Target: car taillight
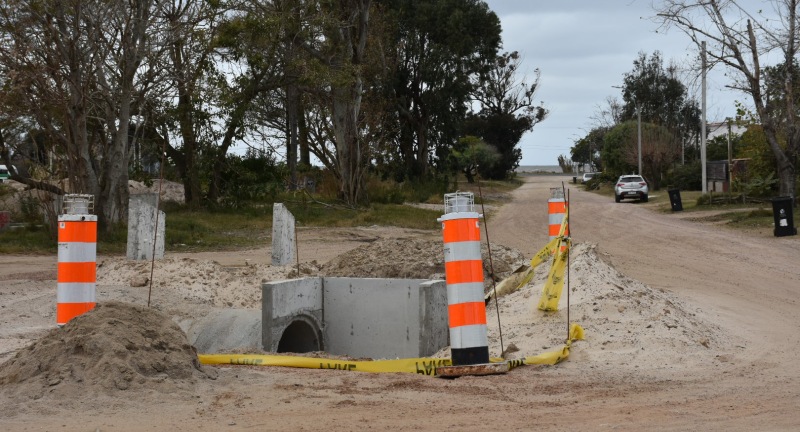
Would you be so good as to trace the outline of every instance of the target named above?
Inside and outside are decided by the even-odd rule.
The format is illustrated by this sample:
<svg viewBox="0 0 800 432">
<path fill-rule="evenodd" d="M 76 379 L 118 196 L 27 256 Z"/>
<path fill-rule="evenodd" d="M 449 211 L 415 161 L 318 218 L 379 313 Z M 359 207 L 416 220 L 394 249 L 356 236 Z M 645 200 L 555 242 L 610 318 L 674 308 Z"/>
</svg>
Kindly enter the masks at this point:
<svg viewBox="0 0 800 432">
<path fill-rule="evenodd" d="M 645 182 L 640 182 L 639 185 L 641 186 L 645 186 L 648 184 Z"/>
<path fill-rule="evenodd" d="M 615 186 L 622 187 L 624 186 L 624 183 L 619 183 Z"/>
</svg>

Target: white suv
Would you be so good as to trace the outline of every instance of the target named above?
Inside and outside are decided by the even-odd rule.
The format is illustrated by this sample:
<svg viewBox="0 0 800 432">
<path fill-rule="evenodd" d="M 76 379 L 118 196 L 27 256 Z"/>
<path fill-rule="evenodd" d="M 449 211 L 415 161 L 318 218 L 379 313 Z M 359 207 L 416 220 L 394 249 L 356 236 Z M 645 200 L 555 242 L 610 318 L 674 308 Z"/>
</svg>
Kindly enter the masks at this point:
<svg viewBox="0 0 800 432">
<path fill-rule="evenodd" d="M 649 191 L 647 183 L 644 178 L 638 175 L 621 175 L 615 185 L 615 200 L 618 204 L 622 199 L 631 198 L 639 199 L 642 202 L 647 202 Z"/>
</svg>

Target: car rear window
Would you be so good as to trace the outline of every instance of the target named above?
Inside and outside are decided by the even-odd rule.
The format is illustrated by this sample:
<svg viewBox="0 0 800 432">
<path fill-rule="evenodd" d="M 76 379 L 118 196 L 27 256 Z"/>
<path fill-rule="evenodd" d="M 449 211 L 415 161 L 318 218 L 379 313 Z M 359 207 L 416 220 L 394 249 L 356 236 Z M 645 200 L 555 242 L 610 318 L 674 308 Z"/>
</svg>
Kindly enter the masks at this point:
<svg viewBox="0 0 800 432">
<path fill-rule="evenodd" d="M 629 176 L 627 177 L 623 177 L 621 178 L 621 182 L 624 182 L 628 183 L 633 182 L 641 182 L 645 181 L 640 177 L 636 176 Z"/>
</svg>

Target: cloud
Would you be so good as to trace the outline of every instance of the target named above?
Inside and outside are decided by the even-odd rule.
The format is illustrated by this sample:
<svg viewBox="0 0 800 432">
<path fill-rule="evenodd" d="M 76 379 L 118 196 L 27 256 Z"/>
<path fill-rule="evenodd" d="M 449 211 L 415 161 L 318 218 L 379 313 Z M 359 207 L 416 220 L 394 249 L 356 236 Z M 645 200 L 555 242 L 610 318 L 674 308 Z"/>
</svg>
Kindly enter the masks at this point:
<svg viewBox="0 0 800 432">
<path fill-rule="evenodd" d="M 649 1 L 584 1 L 572 0 L 550 1 L 508 0 L 487 0 L 487 4 L 500 18 L 503 31 L 503 51 L 519 51 L 523 58 L 522 71 L 529 74 L 538 67 L 541 71 L 541 85 L 535 100 L 542 100 L 551 112 L 549 118 L 535 127 L 534 131 L 525 135 L 520 145 L 523 151 L 522 165 L 556 165 L 559 154 L 567 155 L 575 140 L 585 135 L 591 128 L 591 118 L 599 105 L 604 105 L 608 96 L 620 96 L 620 91 L 612 87 L 622 85 L 624 73 L 633 70 L 633 62 L 641 51 L 651 55 L 656 50 L 660 51 L 666 65 L 672 60 L 687 67 L 697 62 L 697 51 L 685 35 L 676 31 L 667 33 L 657 32 L 657 24 L 650 19 L 655 14 Z M 722 75 L 723 71 L 714 71 L 709 77 L 709 89 L 716 89 L 709 97 L 709 121 L 716 106 L 716 116 L 733 115 L 733 98 L 727 95 L 723 98 L 725 79 Z M 699 77 L 695 86 L 699 95 Z"/>
</svg>

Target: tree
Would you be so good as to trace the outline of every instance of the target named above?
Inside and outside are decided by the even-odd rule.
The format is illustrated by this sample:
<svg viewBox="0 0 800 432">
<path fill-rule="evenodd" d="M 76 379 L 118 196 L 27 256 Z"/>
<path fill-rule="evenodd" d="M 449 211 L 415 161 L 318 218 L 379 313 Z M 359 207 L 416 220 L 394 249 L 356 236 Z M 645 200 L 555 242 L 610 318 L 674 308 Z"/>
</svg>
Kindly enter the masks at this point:
<svg viewBox="0 0 800 432">
<path fill-rule="evenodd" d="M 221 13 L 212 3 L 199 0 L 185 0 L 165 3 L 159 12 L 163 28 L 163 41 L 164 51 L 158 56 L 163 68 L 162 80 L 166 84 L 148 105 L 152 121 L 160 131 L 168 155 L 174 163 L 183 184 L 185 202 L 191 207 L 199 207 L 202 193 L 201 182 L 201 158 L 209 153 L 214 139 L 214 132 L 211 127 L 212 117 L 208 110 L 217 103 L 211 83 L 218 73 L 214 62 L 212 41 L 216 36 Z"/>
<path fill-rule="evenodd" d="M 474 176 L 481 171 L 481 166 L 486 166 L 490 167 L 498 162 L 502 157 L 495 148 L 477 137 L 471 136 L 467 136 L 459 140 L 459 144 L 451 151 L 451 156 L 455 161 L 455 165 L 460 168 L 467 178 L 468 183 L 474 183 Z"/>
<path fill-rule="evenodd" d="M 67 192 L 92 194 L 101 229 L 110 230 L 114 224 L 127 217 L 129 144 L 136 136 L 130 134 L 131 119 L 152 82 L 150 71 L 153 65 L 145 60 L 152 46 L 148 36 L 158 2 L 154 0 L 107 1 L 75 0 L 54 1 L 8 0 L 0 6 L 0 65 L 4 79 L 0 97 L 3 115 L 1 127 L 27 125 L 43 134 L 49 151 L 56 156 L 48 179 L 37 179 L 15 172 L 13 178 L 32 187 L 58 194 Z M 8 164 L 12 149 L 4 145 L 0 151 Z M 55 180 L 68 179 L 68 187 L 55 185 Z"/>
<path fill-rule="evenodd" d="M 493 67 L 486 72 L 475 76 L 472 81 L 475 88 L 473 97 L 481 106 L 480 110 L 466 119 L 465 133 L 479 136 L 498 150 L 500 159 L 494 165 L 483 165 L 480 169 L 482 177 L 493 179 L 505 179 L 518 167 L 522 155 L 520 149 L 516 148 L 524 133 L 532 130 L 534 126 L 546 118 L 547 110 L 540 105 L 534 103 L 533 98 L 539 84 L 539 70 L 535 70 L 535 80 L 530 85 L 523 81 L 518 81 L 516 75 L 521 62 L 520 55 L 516 52 L 502 54 L 496 57 Z"/>
<path fill-rule="evenodd" d="M 671 165 L 680 155 L 680 142 L 670 130 L 662 126 L 651 123 L 642 123 L 642 173 L 652 184 L 654 189 L 659 189 L 662 178 Z M 628 121 L 610 130 L 605 136 L 602 157 L 605 168 L 614 175 L 620 175 L 631 172 L 638 167 L 638 126 L 636 121 Z"/>
<path fill-rule="evenodd" d="M 593 171 L 602 171 L 602 160 L 600 156 L 603 146 L 603 139 L 610 128 L 602 127 L 596 127 L 589 132 L 586 136 L 575 141 L 575 145 L 571 149 L 571 158 L 574 163 L 581 165 L 589 165 Z"/>
<path fill-rule="evenodd" d="M 356 205 L 366 200 L 365 179 L 370 158 L 369 145 L 362 139 L 360 122 L 362 99 L 365 91 L 363 70 L 366 59 L 371 0 L 333 0 L 318 3 L 318 15 L 310 18 L 303 24 L 309 28 L 307 34 L 315 36 L 298 42 L 304 51 L 310 55 L 321 68 L 317 81 L 317 91 L 326 112 L 321 112 L 318 118 L 326 123 L 325 119 L 330 118 L 331 133 L 326 135 L 335 144 L 335 152 L 329 160 L 340 183 L 339 198 L 349 205 Z"/>
<path fill-rule="evenodd" d="M 481 72 L 487 72 L 495 60 L 501 40 L 500 20 L 484 2 L 476 0 L 379 0 L 388 15 L 387 21 L 395 21 L 391 38 L 384 50 L 385 62 L 388 67 L 385 78 L 381 85 L 382 96 L 392 101 L 391 114 L 386 116 L 383 129 L 395 133 L 389 138 L 384 163 L 397 180 L 422 178 L 430 174 L 431 168 L 446 163 L 449 150 L 464 133 L 463 128 L 474 86 L 470 78 Z"/>
<path fill-rule="evenodd" d="M 773 1 L 773 5 L 778 19 L 756 19 L 757 13 L 747 10 L 736 1 L 705 0 L 701 1 L 665 0 L 657 15 L 665 26 L 675 26 L 686 34 L 699 48 L 703 42 L 708 42 L 707 53 L 712 65 L 721 64 L 731 72 L 727 75 L 732 77 L 731 87 L 750 95 L 770 148 L 775 156 L 781 194 L 795 198 L 796 191 L 798 155 L 800 151 L 800 121 L 797 116 L 795 59 L 798 53 L 798 0 Z M 769 53 L 778 52 L 781 57 L 777 67 L 793 71 L 780 76 L 781 85 L 769 85 L 770 76 L 778 78 L 776 74 L 771 74 L 760 64 Z M 769 97 L 777 88 L 781 89 L 782 97 Z M 785 146 L 781 145 L 780 134 L 785 136 Z"/>
<path fill-rule="evenodd" d="M 627 121 L 611 129 L 604 135 L 603 144 L 603 148 L 601 154 L 602 162 L 606 172 L 612 176 L 612 177 L 635 171 L 637 167 L 638 159 L 636 155 L 637 147 L 637 123 L 634 121 Z M 630 160 L 632 150 L 635 159 Z"/>
<path fill-rule="evenodd" d="M 686 87 L 676 76 L 677 67 L 674 65 L 664 68 L 660 52 L 656 51 L 649 57 L 641 51 L 634 63 L 634 69 L 625 74 L 622 92 L 624 104 L 621 115 L 621 121 L 638 119 L 637 109 L 641 111 L 641 121 L 660 125 L 670 130 L 682 140 L 687 142 L 693 136 L 699 135 L 700 127 L 700 111 L 696 101 L 688 98 Z"/>
</svg>

